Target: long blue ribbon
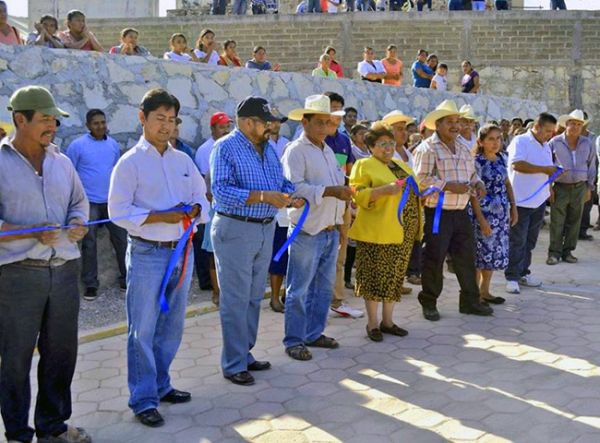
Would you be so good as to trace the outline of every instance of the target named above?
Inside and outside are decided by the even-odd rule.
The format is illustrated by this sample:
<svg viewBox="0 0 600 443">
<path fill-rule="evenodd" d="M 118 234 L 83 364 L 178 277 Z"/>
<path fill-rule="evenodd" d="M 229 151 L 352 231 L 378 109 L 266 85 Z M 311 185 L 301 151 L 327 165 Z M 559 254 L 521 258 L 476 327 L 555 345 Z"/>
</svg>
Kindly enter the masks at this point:
<svg viewBox="0 0 600 443">
<path fill-rule="evenodd" d="M 296 238 L 300 232 L 308 216 L 310 209 L 310 205 L 306 199 L 304 208 L 301 214 L 297 223 L 289 237 L 275 255 L 273 259 L 275 262 L 279 262 L 281 258 L 286 251 Z"/>
<path fill-rule="evenodd" d="M 175 248 L 172 252 L 165 273 L 161 282 L 159 297 L 160 310 L 165 313 L 169 311 L 169 305 L 166 296 L 166 291 L 168 284 L 175 269 L 188 243 L 189 238 L 196 224 L 197 218 L 195 218 L 179 240 Z"/>
<path fill-rule="evenodd" d="M 83 224 L 79 225 L 44 226 L 38 227 L 4 231 L 0 231 L 0 237 L 5 236 L 19 235 L 33 233 L 76 228 L 83 226 L 92 226 L 141 216 L 146 216 L 155 213 L 186 212 L 193 210 L 193 206 L 189 205 L 183 205 L 181 206 L 172 208 L 165 210 L 148 211 L 144 213 L 133 215 L 128 215 L 111 218 L 101 219 L 87 222 Z"/>
<path fill-rule="evenodd" d="M 541 185 L 529 196 L 526 198 L 516 202 L 517 204 L 525 202 L 531 199 L 541 192 L 543 189 L 557 179 L 564 171 L 564 169 L 560 167 L 557 167 L 557 169 L 554 174 L 553 174 Z"/>
<path fill-rule="evenodd" d="M 437 187 L 432 186 L 421 192 L 417 183 L 413 176 L 409 176 L 405 181 L 405 187 L 400 201 L 398 206 L 397 215 L 399 223 L 403 225 L 402 214 L 407 203 L 411 191 L 418 197 L 422 198 L 436 192 L 438 193 L 438 201 L 435 210 L 432 230 L 433 234 L 438 234 L 445 195 L 444 191 Z"/>
</svg>

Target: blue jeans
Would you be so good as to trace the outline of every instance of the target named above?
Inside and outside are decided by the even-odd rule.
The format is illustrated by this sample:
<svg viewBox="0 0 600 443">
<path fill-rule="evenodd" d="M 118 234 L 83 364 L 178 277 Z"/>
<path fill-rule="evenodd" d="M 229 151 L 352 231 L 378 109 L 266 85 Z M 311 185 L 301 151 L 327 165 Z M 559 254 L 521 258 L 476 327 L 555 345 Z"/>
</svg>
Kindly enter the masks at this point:
<svg viewBox="0 0 600 443">
<path fill-rule="evenodd" d="M 172 390 L 169 369 L 180 344 L 183 332 L 188 293 L 190 288 L 194 261 L 193 248 L 190 248 L 185 276 L 180 287 L 176 287 L 182 271 L 183 259 L 181 258 L 172 275 L 167 287 L 166 294 L 170 310 L 164 314 L 160 309 L 159 298 L 161 282 L 172 252 L 171 248 L 159 247 L 130 237 L 126 256 L 127 270 L 127 287 L 126 298 L 128 322 L 128 382 L 130 393 L 129 406 L 135 414 L 157 407 L 161 398 Z"/>
<path fill-rule="evenodd" d="M 312 342 L 319 338 L 325 329 L 329 307 L 333 296 L 336 274 L 336 265 L 339 242 L 339 232 L 335 229 L 331 231 L 323 231 L 313 236 L 305 233 L 300 233 L 289 249 L 289 254 L 287 276 L 287 286 L 285 306 L 285 336 L 283 342 L 286 348 Z"/>
<path fill-rule="evenodd" d="M 247 9 L 247 0 L 233 0 L 232 10 L 232 14 L 235 15 L 246 15 Z"/>
<path fill-rule="evenodd" d="M 537 208 L 529 208 L 517 207 L 518 211 L 518 223 L 510 228 L 509 241 L 509 263 L 505 273 L 506 280 L 511 281 L 518 281 L 520 278 L 530 274 L 529 266 L 531 266 L 532 252 L 536 245 L 538 236 L 543 223 L 546 205 L 545 203 Z"/>
<path fill-rule="evenodd" d="M 309 13 L 321 13 L 320 1 L 318 0 L 307 0 L 307 7 L 306 12 Z"/>
<path fill-rule="evenodd" d="M 474 0 L 472 3 L 472 10 L 477 11 L 485 11 L 486 7 L 486 2 L 482 0 Z"/>
<path fill-rule="evenodd" d="M 216 268 L 220 289 L 220 312 L 223 342 L 223 346 L 221 362 L 223 374 L 229 376 L 246 370 L 255 360 L 251 353 L 256 342 L 261 302 L 264 297 L 269 265 L 271 260 L 275 225 L 275 221 L 265 225 L 241 221 L 216 214 L 212 221 L 211 236 L 214 249 Z"/>
<path fill-rule="evenodd" d="M 432 0 L 417 0 L 417 10 L 419 11 L 423 11 L 423 8 L 426 3 L 428 8 L 431 12 L 432 6 Z"/>
<path fill-rule="evenodd" d="M 449 0 L 448 5 L 448 9 L 451 10 L 463 10 L 463 1 L 461 0 Z"/>
<path fill-rule="evenodd" d="M 496 9 L 499 10 L 508 10 L 509 8 L 508 1 L 506 0 L 497 0 L 495 1 Z"/>
<path fill-rule="evenodd" d="M 550 0 L 550 9 L 553 10 L 566 10 L 567 8 L 565 2 L 565 0 Z"/>
</svg>

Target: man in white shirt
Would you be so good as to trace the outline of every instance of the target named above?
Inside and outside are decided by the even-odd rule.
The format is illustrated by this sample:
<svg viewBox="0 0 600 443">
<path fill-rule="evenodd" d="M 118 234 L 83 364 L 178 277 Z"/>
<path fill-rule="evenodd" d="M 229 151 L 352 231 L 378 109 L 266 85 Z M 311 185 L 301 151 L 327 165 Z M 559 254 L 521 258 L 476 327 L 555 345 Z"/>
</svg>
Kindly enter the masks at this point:
<svg viewBox="0 0 600 443">
<path fill-rule="evenodd" d="M 362 80 L 373 82 L 381 83 L 386 76 L 386 72 L 384 67 L 380 60 L 374 60 L 374 50 L 370 47 L 365 47 L 363 53 L 364 60 L 358 63 L 357 70 L 360 75 Z"/>
<path fill-rule="evenodd" d="M 552 138 L 557 122 L 555 117 L 547 113 L 542 113 L 537 117 L 531 130 L 524 134 L 514 137 L 508 148 L 508 174 L 513 190 L 516 202 L 518 213 L 518 223 L 511 227 L 509 241 L 509 264 L 505 271 L 506 285 L 506 292 L 520 294 L 520 285 L 532 287 L 538 287 L 543 283 L 531 275 L 529 268 L 531 262 L 532 252 L 536 245 L 539 232 L 542 227 L 547 200 L 550 196 L 550 186 L 544 183 L 558 170 L 553 164 L 552 151 L 547 142 Z"/>
<path fill-rule="evenodd" d="M 164 295 L 169 306 L 168 310 L 161 309 L 160 295 L 163 277 L 176 245 L 194 219 L 206 223 L 209 206 L 205 196 L 206 186 L 198 170 L 188 155 L 175 149 L 168 142 L 176 126 L 179 103 L 176 98 L 163 89 L 152 89 L 143 97 L 140 107 L 139 118 L 144 132 L 138 143 L 121 157 L 112 174 L 109 194 L 108 207 L 110 218 L 128 217 L 114 222 L 128 231 L 127 272 L 128 358 L 128 383 L 130 391 L 129 407 L 143 424 L 152 427 L 162 426 L 165 422 L 157 409 L 159 402 L 180 403 L 190 401 L 192 394 L 173 389 L 168 371 L 182 338 L 187 298 L 191 282 L 193 253 L 188 243 L 169 280 Z M 181 205 L 191 205 L 190 210 L 163 212 Z"/>
<path fill-rule="evenodd" d="M 328 134 L 328 125 L 332 124 L 331 115 L 343 115 L 343 111 L 332 113 L 330 99 L 325 95 L 315 95 L 307 98 L 303 109 L 295 109 L 288 114 L 291 120 L 302 121 L 304 134 L 288 146 L 282 159 L 285 176 L 297 187 L 294 196 L 306 199 L 310 205 L 310 211 L 300 233 L 290 247 L 287 280 L 287 290 L 285 306 L 285 336 L 283 342 L 289 357 L 298 360 L 310 360 L 313 356 L 306 346 L 336 349 L 339 345 L 335 339 L 323 335 L 335 282 L 339 240 L 338 227 L 344 223 L 345 201 L 351 200 L 351 191 L 344 183 L 344 174 L 332 150 L 324 141 Z M 298 223 L 302 209 L 289 209 L 292 226 Z"/>
</svg>

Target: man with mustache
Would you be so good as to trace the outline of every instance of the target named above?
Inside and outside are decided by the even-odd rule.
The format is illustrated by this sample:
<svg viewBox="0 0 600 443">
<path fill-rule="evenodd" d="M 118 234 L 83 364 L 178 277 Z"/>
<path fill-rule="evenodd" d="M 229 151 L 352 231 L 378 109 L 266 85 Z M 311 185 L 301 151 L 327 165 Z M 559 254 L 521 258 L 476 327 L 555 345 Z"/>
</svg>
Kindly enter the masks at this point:
<svg viewBox="0 0 600 443">
<path fill-rule="evenodd" d="M 261 371 L 271 368 L 269 361 L 257 361 L 251 353 L 256 341 L 261 301 L 264 297 L 265 283 L 271 258 L 277 210 L 287 206 L 301 207 L 304 202 L 290 197 L 295 188 L 283 175 L 282 167 L 275 151 L 268 143 L 271 122 L 276 120 L 265 99 L 258 97 L 247 97 L 237 106 L 236 129 L 216 142 L 210 158 L 210 172 L 215 214 L 212 224 L 211 235 L 220 289 L 220 312 L 223 341 L 221 365 L 224 377 L 237 385 L 252 385 L 256 381 L 249 371 Z"/>
<path fill-rule="evenodd" d="M 463 115 L 453 101 L 445 100 L 432 112 L 427 115 L 424 122 L 425 126 L 436 131 L 432 136 L 423 141 L 415 151 L 414 167 L 421 189 L 434 186 L 444 191 L 445 195 L 439 227 L 439 233 L 433 234 L 434 213 L 440 197 L 437 192 L 428 196 L 425 203 L 425 216 L 422 288 L 418 298 L 423 310 L 424 318 L 431 321 L 438 321 L 441 317 L 436 307 L 437 299 L 443 290 L 443 264 L 447 254 L 450 253 L 460 287 L 459 309 L 460 313 L 487 316 L 493 313 L 493 309 L 479 302 L 480 295 L 476 280 L 474 237 L 472 225 L 467 209 L 471 193 L 476 193 L 480 199 L 485 195 L 485 187 L 477 175 L 473 158 L 468 147 L 458 140 L 460 132 L 460 119 Z"/>
<path fill-rule="evenodd" d="M 88 443 L 92 440 L 83 429 L 69 426 L 65 423 L 71 416 L 71 384 L 76 364 L 79 302 L 78 279 L 80 253 L 76 243 L 88 232 L 84 225 L 65 230 L 55 230 L 0 236 L 0 407 L 8 442 L 32 442 L 35 432 L 38 442 L 73 442 Z M 57 116 L 69 116 L 57 107 L 49 90 L 38 86 L 29 86 L 17 90 L 10 99 L 9 105 L 16 131 L 13 137 L 4 139 L 0 148 L 0 232 L 19 230 L 43 226 L 82 225 L 88 221 L 89 205 L 84 189 L 71 162 L 52 142 L 57 126 Z M 35 347 L 39 350 L 37 402 L 35 412 L 35 431 L 28 424 L 31 397 L 29 376 Z"/>
</svg>

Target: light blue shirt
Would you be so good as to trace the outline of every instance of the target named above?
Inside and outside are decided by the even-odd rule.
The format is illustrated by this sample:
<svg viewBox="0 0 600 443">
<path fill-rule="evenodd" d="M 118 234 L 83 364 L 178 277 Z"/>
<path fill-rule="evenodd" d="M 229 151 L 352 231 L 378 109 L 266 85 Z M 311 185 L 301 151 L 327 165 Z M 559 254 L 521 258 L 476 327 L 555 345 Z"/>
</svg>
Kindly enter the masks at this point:
<svg viewBox="0 0 600 443">
<path fill-rule="evenodd" d="M 78 173 L 88 198 L 91 203 L 102 204 L 108 202 L 108 193 L 111 173 L 118 161 L 120 156 L 120 147 L 117 141 L 109 136 L 102 140 L 96 139 L 88 133 L 74 140 L 69 146 L 67 150 L 67 155 Z"/>
<path fill-rule="evenodd" d="M 47 146 L 41 177 L 27 159 L 16 150 L 9 139 L 5 137 L 0 148 L 0 226 L 4 223 L 19 225 L 29 225 L 33 224 L 48 225 L 53 224 L 64 225 L 75 218 L 87 223 L 89 215 L 89 204 L 79 177 L 68 158 L 62 154 L 56 145 Z M 58 242 L 53 246 L 44 245 L 34 238 L 12 240 L 0 242 L 0 266 L 28 259 L 43 260 L 58 258 L 65 260 L 72 260 L 81 256 L 76 242 L 68 241 L 67 231 L 61 231 Z"/>
</svg>

